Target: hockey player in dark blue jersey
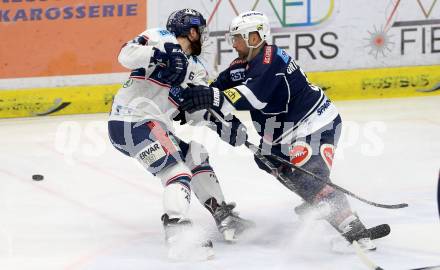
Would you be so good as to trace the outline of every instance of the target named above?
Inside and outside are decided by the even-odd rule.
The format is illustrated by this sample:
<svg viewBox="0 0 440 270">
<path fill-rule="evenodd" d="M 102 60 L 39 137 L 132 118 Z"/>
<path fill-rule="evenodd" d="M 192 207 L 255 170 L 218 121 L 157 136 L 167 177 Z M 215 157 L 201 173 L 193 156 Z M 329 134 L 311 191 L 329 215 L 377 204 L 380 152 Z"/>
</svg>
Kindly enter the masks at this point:
<svg viewBox="0 0 440 270">
<path fill-rule="evenodd" d="M 249 111 L 255 127 L 261 137 L 260 148 L 282 157 L 296 165 L 324 178 L 328 179 L 332 165 L 335 148 L 338 142 L 341 128 L 341 119 L 335 106 L 320 88 L 310 83 L 302 70 L 293 59 L 283 49 L 267 43 L 270 32 L 269 20 L 262 12 L 250 11 L 241 14 L 232 21 L 229 31 L 230 39 L 234 49 L 238 52 L 239 58 L 233 61 L 230 67 L 221 73 L 209 87 L 201 86 L 186 89 L 182 94 L 183 100 L 181 109 L 191 112 L 203 109 L 207 109 L 220 115 L 228 116 L 235 110 Z M 277 167 L 278 179 L 303 199 L 305 203 L 294 209 L 299 213 L 311 209 L 322 212 L 324 218 L 351 243 L 355 240 L 366 250 L 372 250 L 376 248 L 371 239 L 370 233 L 351 209 L 345 194 L 298 171 L 293 170 L 266 156 L 270 162 L 270 166 L 261 162 L 259 158 L 255 159 L 259 167 L 270 173 Z M 230 123 L 235 128 L 228 142 L 235 146 L 242 144 L 247 138 L 246 132 L 237 118 L 233 117 Z M 222 122 L 210 117 L 220 128 Z"/>
</svg>

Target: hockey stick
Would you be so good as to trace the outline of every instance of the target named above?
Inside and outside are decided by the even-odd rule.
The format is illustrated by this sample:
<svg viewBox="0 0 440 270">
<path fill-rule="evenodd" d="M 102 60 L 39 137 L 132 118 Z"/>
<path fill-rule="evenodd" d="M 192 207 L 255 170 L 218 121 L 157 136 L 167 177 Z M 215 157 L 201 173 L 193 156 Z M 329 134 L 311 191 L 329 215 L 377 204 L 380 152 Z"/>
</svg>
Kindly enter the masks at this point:
<svg viewBox="0 0 440 270">
<path fill-rule="evenodd" d="M 381 267 L 374 263 L 365 253 L 360 247 L 356 240 L 353 243 L 353 248 L 354 246 L 357 255 L 366 266 L 371 270 L 383 270 L 385 269 Z M 436 265 L 438 266 L 430 266 L 426 267 L 416 268 L 406 269 L 409 270 L 440 270 L 440 265 Z"/>
<path fill-rule="evenodd" d="M 263 153 L 263 150 L 248 141 L 244 141 L 244 145 L 255 154 L 255 156 L 261 160 L 266 166 L 274 172 L 276 172 L 276 170 L 271 163 L 265 156 L 269 156 L 273 158 L 281 163 L 310 176 L 317 180 L 330 186 L 350 196 L 370 205 L 382 208 L 391 209 L 396 209 L 408 207 L 408 204 L 404 203 L 392 205 L 382 204 L 376 203 L 363 198 L 325 179 L 313 173 L 301 168 L 282 158 L 276 155 L 269 153 Z M 230 127 L 229 123 L 219 114 L 213 110 L 208 110 L 211 114 L 225 126 Z M 286 179 L 279 174 L 275 174 L 278 180 L 289 188 L 295 190 L 291 182 Z"/>
<path fill-rule="evenodd" d="M 418 268 L 408 269 L 411 270 L 440 270 L 440 265 L 436 265 L 438 266 L 431 266 Z"/>
<path fill-rule="evenodd" d="M 284 159 L 276 155 L 269 153 L 263 153 L 263 150 L 248 141 L 243 144 L 249 149 L 258 157 L 262 155 L 265 156 L 269 156 L 274 159 L 285 165 L 290 167 L 303 173 L 313 177 L 314 179 L 334 188 L 350 196 L 370 205 L 377 207 L 389 209 L 398 209 L 408 207 L 408 204 L 404 203 L 390 205 L 386 204 L 382 204 L 373 202 L 363 198 L 335 184 L 311 172 L 299 167 Z M 267 163 L 262 160 L 265 164 Z"/>
<path fill-rule="evenodd" d="M 365 252 L 362 250 L 357 241 L 353 241 L 353 243 L 352 244 L 355 250 L 357 255 L 366 266 L 371 270 L 384 270 L 384 269 L 378 266 L 366 256 Z"/>
</svg>

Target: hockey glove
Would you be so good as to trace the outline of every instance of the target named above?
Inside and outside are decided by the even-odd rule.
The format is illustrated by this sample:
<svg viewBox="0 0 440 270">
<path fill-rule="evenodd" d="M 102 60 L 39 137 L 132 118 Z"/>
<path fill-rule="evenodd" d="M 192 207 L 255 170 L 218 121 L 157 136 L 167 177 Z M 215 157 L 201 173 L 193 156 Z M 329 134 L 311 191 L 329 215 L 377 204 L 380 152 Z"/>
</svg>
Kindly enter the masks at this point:
<svg viewBox="0 0 440 270">
<path fill-rule="evenodd" d="M 186 88 L 182 93 L 182 98 L 183 100 L 180 108 L 185 111 L 192 113 L 199 110 L 206 109 L 212 109 L 218 111 L 220 111 L 224 101 L 224 95 L 219 89 L 211 87 L 203 86 L 194 86 L 196 87 Z"/>
<path fill-rule="evenodd" d="M 207 112 L 204 118 L 212 123 L 208 125 L 215 130 L 222 140 L 228 143 L 233 146 L 239 146 L 245 143 L 248 139 L 247 130 L 245 126 L 241 122 L 238 118 L 233 115 L 230 115 L 225 119 L 221 121 L 216 118 Z"/>
<path fill-rule="evenodd" d="M 165 53 L 153 47 L 154 52 L 151 60 L 161 68 L 157 76 L 164 82 L 173 86 L 178 86 L 184 81 L 188 65 L 188 61 L 180 46 L 181 45 L 170 43 L 164 43 Z"/>
<path fill-rule="evenodd" d="M 181 123 L 178 124 L 183 125 L 187 123 L 187 121 L 186 116 L 184 111 L 178 110 L 178 114 L 173 118 L 173 121 L 177 121 Z"/>
</svg>

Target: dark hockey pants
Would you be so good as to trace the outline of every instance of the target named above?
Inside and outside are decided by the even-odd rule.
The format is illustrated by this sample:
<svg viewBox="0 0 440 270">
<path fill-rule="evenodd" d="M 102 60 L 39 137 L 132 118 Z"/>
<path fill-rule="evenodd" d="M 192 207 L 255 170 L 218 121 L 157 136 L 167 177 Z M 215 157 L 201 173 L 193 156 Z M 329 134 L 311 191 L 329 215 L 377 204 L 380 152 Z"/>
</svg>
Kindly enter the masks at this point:
<svg viewBox="0 0 440 270">
<path fill-rule="evenodd" d="M 330 123 L 319 130 L 305 137 L 298 138 L 289 145 L 290 152 L 293 156 L 288 156 L 282 153 L 281 147 L 272 147 L 272 153 L 280 156 L 300 167 L 321 177 L 330 181 L 329 177 L 335 149 L 339 139 L 342 126 L 340 115 Z M 281 174 L 290 182 L 279 181 L 298 195 L 309 204 L 313 205 L 323 201 L 328 202 L 331 207 L 331 213 L 327 219 L 335 228 L 344 219 L 352 213 L 345 194 L 323 183 L 304 173 L 297 170 L 293 170 L 268 156 L 264 156 L 276 166 Z M 255 156 L 255 161 L 260 168 L 272 174 L 268 167 Z M 259 148 L 263 148 L 262 143 Z M 266 145 L 264 149 L 268 149 Z"/>
</svg>

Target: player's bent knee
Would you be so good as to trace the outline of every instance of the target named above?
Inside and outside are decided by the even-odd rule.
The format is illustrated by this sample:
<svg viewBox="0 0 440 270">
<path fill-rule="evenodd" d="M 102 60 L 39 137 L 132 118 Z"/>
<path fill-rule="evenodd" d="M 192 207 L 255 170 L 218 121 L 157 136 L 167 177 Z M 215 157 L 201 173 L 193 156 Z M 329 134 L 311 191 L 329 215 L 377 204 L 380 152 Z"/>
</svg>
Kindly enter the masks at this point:
<svg viewBox="0 0 440 270">
<path fill-rule="evenodd" d="M 163 205 L 165 213 L 167 213 L 170 218 L 182 218 L 186 216 L 190 202 L 190 196 L 191 192 L 186 189 L 181 187 L 180 185 L 172 184 L 165 189 L 163 197 Z"/>
<path fill-rule="evenodd" d="M 206 148 L 201 144 L 194 141 L 189 142 L 189 147 L 185 156 L 186 164 L 191 168 L 202 165 L 203 164 L 209 164 L 209 156 Z"/>
<path fill-rule="evenodd" d="M 150 172 L 155 175 L 169 167 L 174 165 L 178 163 L 182 158 L 182 154 L 180 150 L 176 150 L 173 154 L 165 150 L 159 141 L 155 141 L 150 144 L 146 146 L 139 152 L 135 156 L 136 159 Z"/>
<path fill-rule="evenodd" d="M 290 171 L 286 174 L 288 178 L 297 188 L 297 194 L 301 197 L 306 201 L 310 203 L 314 203 L 316 196 L 327 186 L 324 182 L 316 181 L 313 176 L 307 175 L 302 172 L 296 170 L 294 171 Z"/>
<path fill-rule="evenodd" d="M 163 169 L 155 175 L 160 178 L 162 182 L 162 185 L 165 187 L 174 183 L 176 183 L 180 184 L 184 186 L 188 189 L 190 189 L 190 183 L 192 176 L 191 172 L 188 168 L 182 161 L 179 161 Z"/>
<path fill-rule="evenodd" d="M 164 211 L 168 214 L 170 218 L 181 218 L 185 216 L 189 206 L 191 198 L 191 187 L 190 189 L 191 174 L 189 170 L 181 160 L 173 165 L 165 168 L 155 175 L 160 178 L 164 187 L 163 201 Z"/>
</svg>

